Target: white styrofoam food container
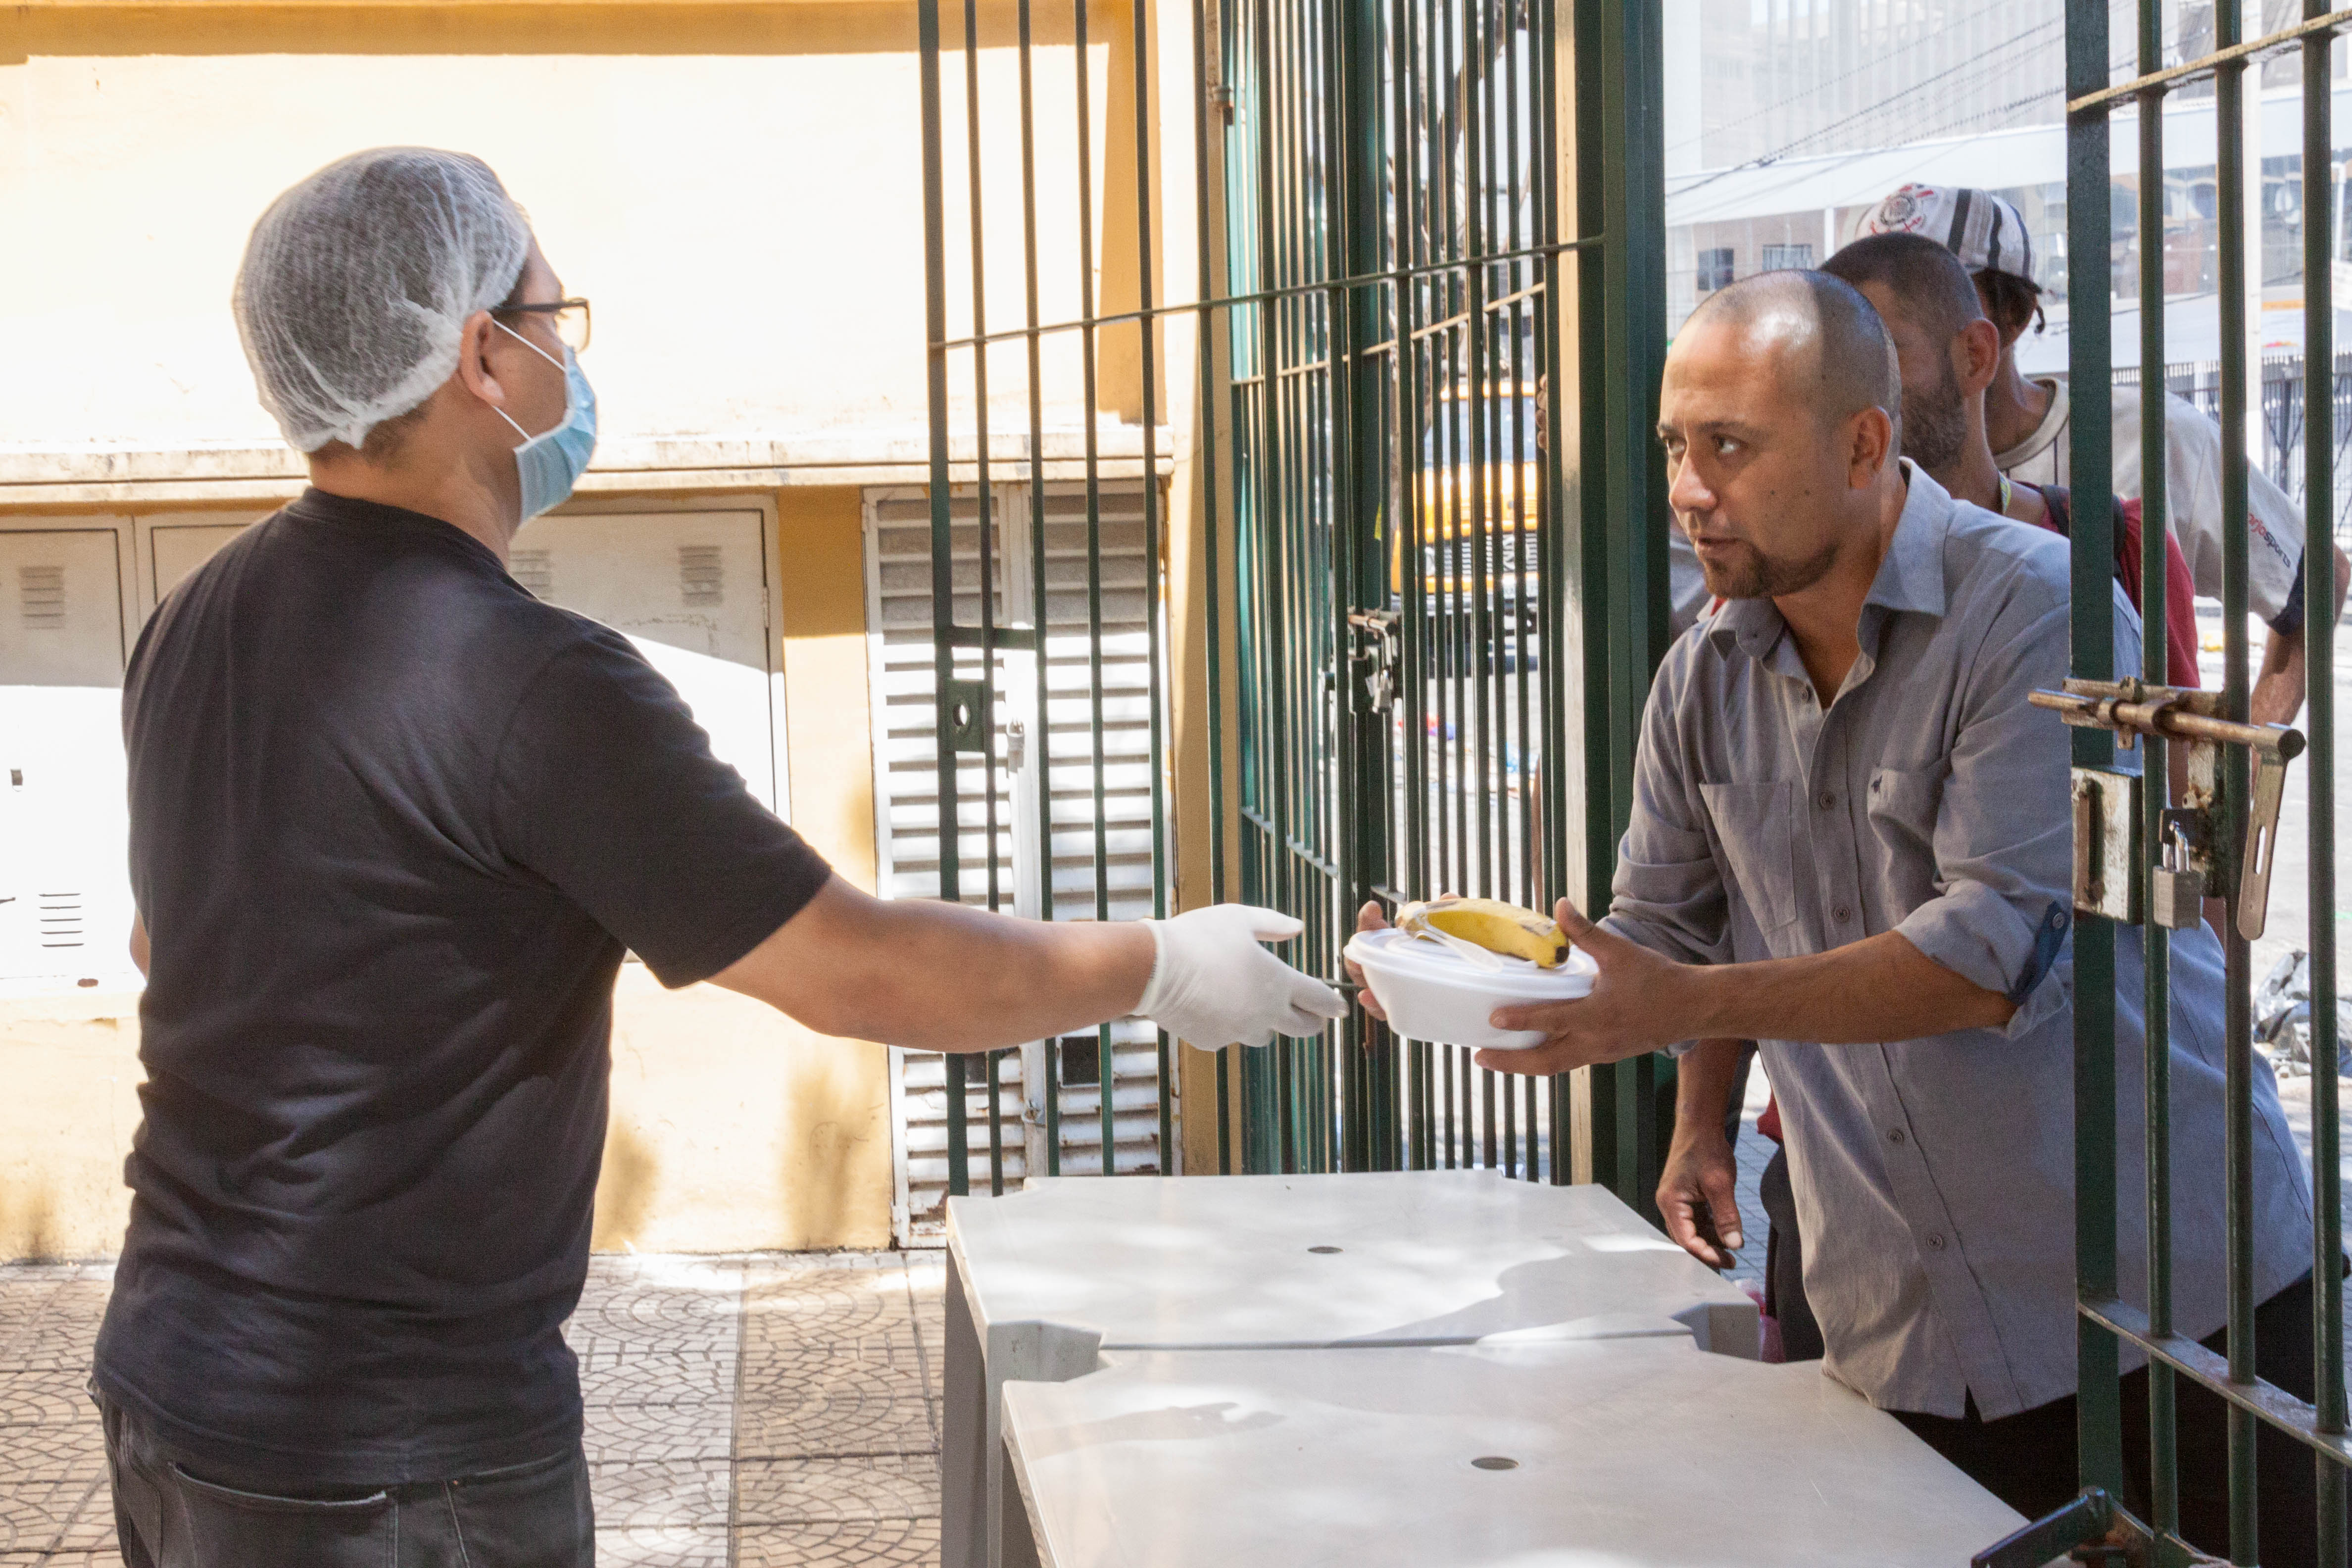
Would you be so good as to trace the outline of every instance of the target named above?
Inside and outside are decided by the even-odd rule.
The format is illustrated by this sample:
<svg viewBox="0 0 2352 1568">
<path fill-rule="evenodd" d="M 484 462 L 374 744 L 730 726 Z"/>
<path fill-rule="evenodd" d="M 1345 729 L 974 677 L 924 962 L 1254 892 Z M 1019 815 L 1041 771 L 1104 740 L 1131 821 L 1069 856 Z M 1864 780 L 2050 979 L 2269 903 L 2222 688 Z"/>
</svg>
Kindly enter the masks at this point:
<svg viewBox="0 0 2352 1568">
<path fill-rule="evenodd" d="M 1450 949 L 1389 929 L 1356 933 L 1345 947 L 1346 957 L 1358 964 L 1397 1033 L 1406 1037 L 1482 1049 L 1525 1049 L 1541 1043 L 1540 1032 L 1498 1030 L 1488 1022 L 1496 1007 L 1516 1004 L 1570 1000 L 1591 994 L 1598 968 L 1586 953 L 1574 948 L 1559 966 L 1546 970 L 1524 959 L 1497 955 L 1498 969 L 1482 969 Z"/>
</svg>

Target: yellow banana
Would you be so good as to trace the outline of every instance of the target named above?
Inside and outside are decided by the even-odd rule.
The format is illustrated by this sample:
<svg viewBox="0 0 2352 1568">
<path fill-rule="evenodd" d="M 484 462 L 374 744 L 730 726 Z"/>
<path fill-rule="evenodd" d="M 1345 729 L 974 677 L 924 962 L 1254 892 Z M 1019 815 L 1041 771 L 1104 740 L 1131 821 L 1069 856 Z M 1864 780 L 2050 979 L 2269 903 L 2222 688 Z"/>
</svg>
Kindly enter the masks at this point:
<svg viewBox="0 0 2352 1568">
<path fill-rule="evenodd" d="M 1430 927 L 1499 953 L 1526 959 L 1543 968 L 1557 967 L 1566 957 L 1570 945 L 1556 921 L 1531 910 L 1489 899 L 1476 898 L 1403 904 L 1399 910 L 1396 926 L 1410 934 Z"/>
</svg>

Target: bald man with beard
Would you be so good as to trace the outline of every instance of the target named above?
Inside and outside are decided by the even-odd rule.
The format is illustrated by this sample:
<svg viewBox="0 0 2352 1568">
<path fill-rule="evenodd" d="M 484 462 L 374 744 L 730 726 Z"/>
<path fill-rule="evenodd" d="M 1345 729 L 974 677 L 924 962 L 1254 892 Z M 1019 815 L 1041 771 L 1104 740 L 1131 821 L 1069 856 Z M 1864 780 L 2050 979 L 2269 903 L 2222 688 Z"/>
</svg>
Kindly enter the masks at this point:
<svg viewBox="0 0 2352 1568">
<path fill-rule="evenodd" d="M 1676 337 L 1666 361 L 1658 418 L 1675 513 L 1723 607 L 1674 644 L 1651 686 L 1609 914 L 1595 925 L 1562 899 L 1555 916 L 1599 968 L 1588 998 L 1496 1010 L 1496 1026 L 1540 1031 L 1542 1045 L 1480 1057 L 1493 1069 L 1547 1075 L 1688 1043 L 1685 1125 L 1717 1141 L 1738 1039 L 1758 1039 L 1779 1100 L 1805 1247 L 1804 1285 L 1826 1343 L 1825 1373 L 1861 1393 L 2021 1512 L 2038 1517 L 2076 1491 L 2071 833 L 2067 731 L 2027 698 L 2067 675 L 2071 563 L 2065 542 L 1960 500 L 1900 453 L 1902 386 L 1894 346 L 1877 312 L 1851 285 L 1820 272 L 1762 274 L 1710 297 Z M 2224 1323 L 2221 958 L 2210 931 L 2176 934 L 2171 1070 L 2177 1325 L 2205 1336 Z M 2265 1377 L 2309 1389 L 2309 1193 L 2268 1071 L 2257 1063 L 2252 1159 L 2254 1286 Z M 2122 1192 L 2142 1186 L 2142 962 L 2129 939 L 2116 944 L 2118 1169 Z M 2265 1563 L 2311 1558 L 2311 1464 L 2264 1462 Z M 2211 1543 L 2224 1422 L 2183 1396 L 2183 1526 Z M 2145 1278 L 2145 1211 L 2126 1204 L 2117 1241 L 2126 1293 Z M 2137 666 L 2140 623 L 2111 584 L 2117 662 Z"/>
</svg>

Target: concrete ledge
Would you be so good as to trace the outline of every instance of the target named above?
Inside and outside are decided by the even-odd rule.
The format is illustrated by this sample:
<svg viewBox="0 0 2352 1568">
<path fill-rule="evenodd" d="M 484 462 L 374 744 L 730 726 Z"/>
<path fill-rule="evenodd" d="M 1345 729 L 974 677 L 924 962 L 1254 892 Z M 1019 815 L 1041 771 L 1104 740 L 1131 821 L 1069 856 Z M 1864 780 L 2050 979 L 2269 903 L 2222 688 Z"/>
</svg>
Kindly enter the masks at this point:
<svg viewBox="0 0 2352 1568">
<path fill-rule="evenodd" d="M 691 436 L 618 439 L 604 446 L 579 488 L 582 494 L 625 494 L 653 491 L 772 490 L 790 487 L 926 484 L 930 475 L 929 439 L 919 429 L 752 437 Z M 68 448 L 0 445 L 0 511 L 109 506 L 281 504 L 303 489 L 306 469 L 298 455 L 281 444 L 226 443 L 173 448 L 100 444 Z M 992 480 L 1024 481 L 1039 458 L 1047 482 L 1082 481 L 1088 473 L 1082 426 L 1048 428 L 1034 450 L 1025 432 L 991 437 L 988 454 Z M 1132 479 L 1142 475 L 1143 434 L 1138 426 L 1108 425 L 1096 430 L 1094 473 L 1104 479 Z M 967 436 L 950 442 L 950 474 L 955 483 L 977 482 L 978 442 Z M 1174 434 L 1164 426 L 1155 433 L 1155 471 L 1164 476 L 1172 470 Z"/>
</svg>

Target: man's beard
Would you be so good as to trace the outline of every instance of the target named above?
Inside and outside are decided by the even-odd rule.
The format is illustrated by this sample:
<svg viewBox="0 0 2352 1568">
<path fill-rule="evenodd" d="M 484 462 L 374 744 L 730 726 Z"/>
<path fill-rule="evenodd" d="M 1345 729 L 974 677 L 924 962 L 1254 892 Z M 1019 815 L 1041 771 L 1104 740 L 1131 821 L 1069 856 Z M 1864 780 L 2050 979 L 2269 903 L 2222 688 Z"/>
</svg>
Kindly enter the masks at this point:
<svg viewBox="0 0 2352 1568">
<path fill-rule="evenodd" d="M 1966 411 L 1956 376 L 1946 362 L 1939 384 L 1930 392 L 1916 392 L 1906 388 L 1902 398 L 1901 452 L 1920 467 L 1931 472 L 1948 467 L 1959 458 L 1969 436 Z"/>
<path fill-rule="evenodd" d="M 1839 553 L 1834 541 L 1811 556 L 1795 559 L 1771 558 L 1746 541 L 1730 541 L 1735 553 L 1729 561 L 1698 557 L 1709 594 L 1727 600 L 1772 598 L 1796 594 L 1814 585 L 1829 574 Z"/>
</svg>

